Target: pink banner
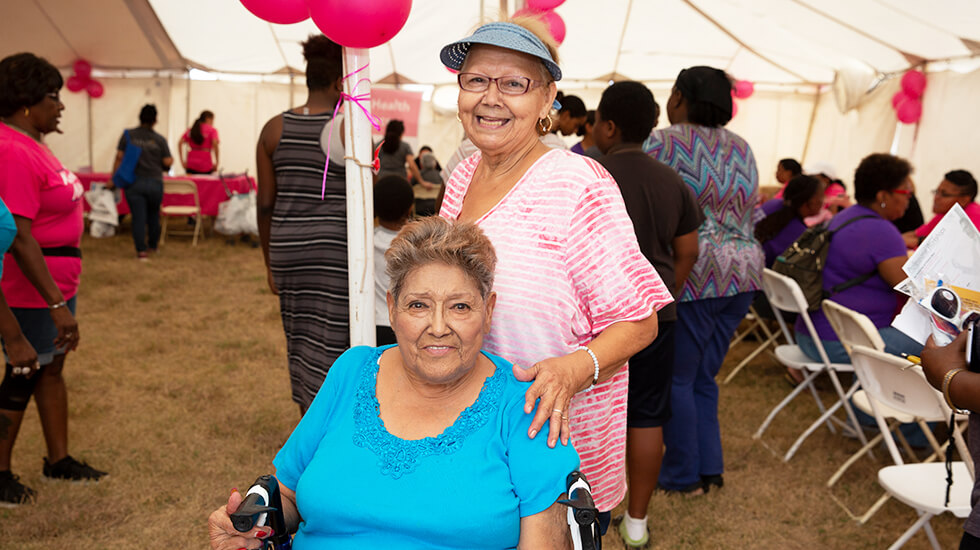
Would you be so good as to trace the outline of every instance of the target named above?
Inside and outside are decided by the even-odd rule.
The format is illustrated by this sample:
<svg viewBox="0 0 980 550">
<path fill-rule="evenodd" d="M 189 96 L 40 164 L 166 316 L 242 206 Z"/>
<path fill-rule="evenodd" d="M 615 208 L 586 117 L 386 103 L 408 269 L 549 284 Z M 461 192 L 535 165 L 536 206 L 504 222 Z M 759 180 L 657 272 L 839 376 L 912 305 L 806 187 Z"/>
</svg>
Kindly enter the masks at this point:
<svg viewBox="0 0 980 550">
<path fill-rule="evenodd" d="M 401 120 L 405 126 L 404 138 L 417 137 L 418 133 L 418 122 L 422 97 L 422 93 L 418 92 L 379 88 L 371 88 L 371 112 L 382 120 L 381 132 L 372 132 L 376 135 L 383 135 L 385 127 L 390 120 L 395 119 Z"/>
</svg>

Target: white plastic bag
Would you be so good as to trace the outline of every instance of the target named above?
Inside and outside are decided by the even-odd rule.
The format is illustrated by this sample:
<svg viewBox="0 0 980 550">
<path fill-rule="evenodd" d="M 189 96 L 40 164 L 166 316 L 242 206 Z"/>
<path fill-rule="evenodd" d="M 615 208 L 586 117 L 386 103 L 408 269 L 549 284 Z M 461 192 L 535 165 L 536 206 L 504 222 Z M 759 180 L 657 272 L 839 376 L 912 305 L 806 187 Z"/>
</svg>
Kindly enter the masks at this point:
<svg viewBox="0 0 980 550">
<path fill-rule="evenodd" d="M 118 223 L 118 213 L 114 193 L 102 184 L 96 183 L 83 195 L 92 209 L 89 213 L 90 227 L 90 236 L 97 238 L 114 237 Z"/>
<path fill-rule="evenodd" d="M 217 217 L 214 224 L 215 231 L 222 234 L 232 236 L 242 234 L 258 235 L 256 207 L 256 191 L 241 194 L 235 193 L 227 200 L 219 204 Z"/>
</svg>

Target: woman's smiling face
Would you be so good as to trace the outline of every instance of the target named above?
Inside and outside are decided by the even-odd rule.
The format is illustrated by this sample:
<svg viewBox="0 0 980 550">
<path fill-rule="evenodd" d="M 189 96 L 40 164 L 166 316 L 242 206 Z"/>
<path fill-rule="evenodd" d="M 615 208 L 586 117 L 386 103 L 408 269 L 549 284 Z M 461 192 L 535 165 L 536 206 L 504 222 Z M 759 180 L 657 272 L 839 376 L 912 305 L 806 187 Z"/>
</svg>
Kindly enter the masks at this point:
<svg viewBox="0 0 980 550">
<path fill-rule="evenodd" d="M 471 92 L 460 89 L 458 101 L 459 115 L 467 136 L 485 155 L 499 155 L 519 151 L 533 140 L 538 140 L 537 123 L 548 115 L 557 90 L 540 60 L 533 56 L 498 47 L 485 45 L 475 45 L 470 49 L 460 73 L 475 73 L 495 79 L 506 76 L 524 77 L 531 81 L 528 91 L 520 95 L 502 94 L 494 81 L 483 92 Z"/>
<path fill-rule="evenodd" d="M 395 333 L 405 369 L 414 378 L 430 384 L 445 384 L 454 382 L 467 375 L 475 365 L 481 349 L 484 335 L 488 334 L 496 295 L 491 292 L 486 300 L 482 297 L 478 284 L 460 268 L 436 262 L 416 267 L 407 275 L 397 298 L 388 293 L 388 304 L 391 327 Z"/>
</svg>

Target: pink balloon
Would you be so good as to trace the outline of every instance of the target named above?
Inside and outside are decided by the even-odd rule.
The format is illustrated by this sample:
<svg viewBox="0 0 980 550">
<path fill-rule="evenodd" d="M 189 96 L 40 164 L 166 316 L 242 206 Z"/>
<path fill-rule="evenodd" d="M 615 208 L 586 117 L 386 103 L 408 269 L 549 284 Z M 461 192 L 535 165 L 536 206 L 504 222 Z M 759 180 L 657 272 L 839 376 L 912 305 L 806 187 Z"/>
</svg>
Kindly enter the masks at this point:
<svg viewBox="0 0 980 550">
<path fill-rule="evenodd" d="M 566 28 L 563 20 L 558 14 L 552 11 L 540 12 L 536 12 L 526 8 L 513 13 L 513 17 L 530 17 L 539 19 L 545 23 L 550 33 L 559 46 L 562 43 L 566 34 Z"/>
<path fill-rule="evenodd" d="M 92 68 L 91 64 L 87 61 L 83 59 L 79 59 L 74 62 L 73 66 L 74 74 L 80 77 L 83 81 L 87 81 L 91 75 Z"/>
<path fill-rule="evenodd" d="M 315 24 L 328 38 L 343 46 L 357 48 L 369 48 L 378 46 L 391 40 L 403 27 L 409 15 L 412 5 L 412 0 L 309 0 L 310 13 Z"/>
<path fill-rule="evenodd" d="M 289 24 L 298 23 L 307 19 L 310 17 L 310 10 L 307 4 L 306 0 L 240 0 L 244 7 L 253 14 L 262 19 L 271 23 L 284 24 Z"/>
<path fill-rule="evenodd" d="M 87 93 L 92 97 L 96 99 L 102 97 L 104 94 L 104 89 L 103 85 L 99 82 L 95 80 L 88 81 L 86 88 Z"/>
<path fill-rule="evenodd" d="M 918 98 L 922 96 L 926 85 L 926 77 L 924 73 L 918 70 L 910 70 L 903 75 L 901 82 L 902 90 L 911 98 Z"/>
<path fill-rule="evenodd" d="M 893 95 L 891 102 L 894 109 L 898 109 L 898 106 L 903 102 L 910 99 L 914 99 L 909 96 L 904 90 L 900 90 Z"/>
<path fill-rule="evenodd" d="M 738 111 L 738 106 L 737 102 L 733 101 L 732 104 L 732 118 L 733 118 L 737 115 Z"/>
<path fill-rule="evenodd" d="M 68 78 L 66 82 L 66 86 L 70 92 L 78 92 L 86 88 L 88 82 L 84 79 L 77 75 L 73 75 Z"/>
<path fill-rule="evenodd" d="M 547 11 L 541 14 L 542 17 L 548 26 L 550 32 L 555 40 L 559 45 L 563 43 L 566 35 L 566 27 L 562 18 L 555 11 Z"/>
<path fill-rule="evenodd" d="M 920 120 L 922 113 L 922 103 L 920 99 L 916 98 L 914 99 L 910 98 L 899 103 L 896 109 L 896 114 L 899 121 L 905 124 L 910 124 L 918 122 Z"/>
<path fill-rule="evenodd" d="M 754 85 L 752 82 L 745 80 L 739 80 L 735 82 L 733 90 L 734 92 L 734 97 L 741 99 L 749 98 L 754 92 Z"/>
<path fill-rule="evenodd" d="M 526 4 L 526 8 L 531 11 L 540 12 L 551 10 L 563 4 L 565 0 L 527 0 Z"/>
</svg>

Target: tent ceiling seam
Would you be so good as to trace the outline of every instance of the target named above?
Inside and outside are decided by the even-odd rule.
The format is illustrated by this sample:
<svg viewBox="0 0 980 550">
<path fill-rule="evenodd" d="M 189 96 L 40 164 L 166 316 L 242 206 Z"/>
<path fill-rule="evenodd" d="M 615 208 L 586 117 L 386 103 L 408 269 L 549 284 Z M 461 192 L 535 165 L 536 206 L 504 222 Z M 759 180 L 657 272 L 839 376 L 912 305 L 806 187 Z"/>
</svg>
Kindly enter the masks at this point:
<svg viewBox="0 0 980 550">
<path fill-rule="evenodd" d="M 727 28 L 719 23 L 719 22 L 699 7 L 691 0 L 682 0 L 684 4 L 689 6 L 703 17 L 709 22 L 745 49 L 771 65 L 799 79 L 804 84 L 814 84 L 809 79 L 793 71 L 759 52 L 747 44 Z"/>
<path fill-rule="evenodd" d="M 861 36 L 878 44 L 893 50 L 903 56 L 911 66 L 918 65 L 925 63 L 927 59 L 905 51 L 898 47 L 868 33 L 856 27 L 814 7 L 800 0 L 791 0 L 796 4 L 832 22 L 856 33 Z M 871 67 L 879 72 L 882 72 L 878 67 Z"/>
<path fill-rule="evenodd" d="M 34 3 L 55 30 L 57 33 L 72 52 L 75 58 L 79 58 L 81 57 L 74 46 L 62 32 L 60 26 L 56 24 L 49 14 L 40 3 L 39 0 L 34 0 Z"/>
<path fill-rule="evenodd" d="M 612 75 L 616 75 L 617 74 L 624 41 L 628 23 L 631 15 L 633 0 L 628 0 L 626 12 L 620 35 L 617 49 L 613 65 Z"/>
<path fill-rule="evenodd" d="M 163 68 L 182 69 L 189 64 L 180 51 L 172 41 L 169 34 L 150 4 L 148 0 L 123 0 L 143 34 L 152 49 L 157 55 Z M 158 40 L 158 33 L 153 32 L 148 27 L 148 22 L 146 19 L 146 14 L 152 17 L 158 29 L 162 31 L 163 38 L 178 56 L 178 60 L 181 66 L 175 67 L 170 65 L 170 61 L 163 50 L 162 46 Z M 138 7 L 142 7 L 145 11 L 141 13 L 136 12 Z"/>
</svg>

